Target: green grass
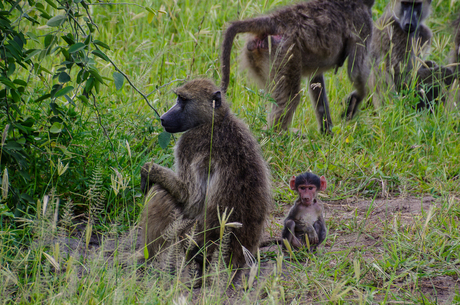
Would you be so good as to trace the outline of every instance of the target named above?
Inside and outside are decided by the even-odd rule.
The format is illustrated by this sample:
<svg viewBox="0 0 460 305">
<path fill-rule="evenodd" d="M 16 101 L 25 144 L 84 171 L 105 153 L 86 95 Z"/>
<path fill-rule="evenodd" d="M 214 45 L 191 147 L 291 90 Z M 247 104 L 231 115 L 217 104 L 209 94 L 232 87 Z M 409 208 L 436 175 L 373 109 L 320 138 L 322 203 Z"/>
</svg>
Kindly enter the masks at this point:
<svg viewBox="0 0 460 305">
<path fill-rule="evenodd" d="M 28 205 L 7 201 L 15 217 L 2 216 L 0 236 L 0 303 L 112 304 L 119 303 L 172 304 L 271 303 L 386 303 L 390 301 L 420 304 L 460 303 L 459 280 L 460 270 L 460 161 L 460 117 L 458 109 L 418 112 L 407 106 L 411 99 L 387 91 L 384 110 L 375 111 L 372 106 L 364 107 L 355 120 L 347 123 L 340 119 L 346 96 L 353 90 L 344 69 L 326 74 L 326 82 L 334 128 L 333 137 L 320 135 L 305 83 L 301 104 L 296 111 L 292 127 L 300 131 L 301 137 L 292 132 L 277 134 L 267 128 L 266 119 L 270 103 L 238 68 L 237 53 L 243 41 L 240 37 L 234 46 L 231 81 L 227 96 L 235 113 L 248 124 L 261 145 L 272 174 L 276 204 L 273 214 L 280 216 L 294 198 L 287 185 L 289 176 L 309 170 L 327 177 L 328 183 L 325 200 L 330 205 L 328 217 L 329 238 L 316 254 L 298 252 L 295 259 L 274 251 L 261 252 L 259 262 L 262 266 L 251 289 L 238 287 L 232 292 L 232 271 L 220 268 L 210 271 L 204 290 L 191 289 L 188 280 L 159 268 L 140 265 L 126 258 L 135 254 L 134 246 L 125 235 L 138 221 L 144 203 L 140 190 L 140 166 L 152 159 L 163 166 L 172 167 L 174 139 L 165 150 L 160 147 L 157 136 L 163 131 L 153 111 L 136 91 L 126 84 L 117 92 L 112 81 L 113 66 L 97 59 L 97 66 L 108 86 L 101 86 L 96 102 L 99 115 L 91 104 L 78 103 L 71 108 L 62 97 L 57 103 L 73 115 L 71 139 L 50 137 L 44 145 L 31 150 L 33 166 L 44 169 L 39 176 L 30 171 L 31 181 L 25 184 L 10 168 L 10 184 L 31 198 Z M 291 2 L 287 1 L 174 1 L 166 0 L 91 6 L 91 13 L 99 29 L 93 36 L 111 46 L 106 53 L 143 93 L 150 94 L 148 99 L 161 114 L 175 102 L 172 90 L 185 79 L 208 77 L 219 83 L 221 77 L 219 58 L 222 31 L 230 20 L 254 16 Z M 446 64 L 452 45 L 450 21 L 456 18 L 460 1 L 433 0 L 433 14 L 427 22 L 435 34 L 429 59 Z M 432 209 L 412 214 L 390 211 L 384 216 L 376 216 L 376 201 L 385 197 L 395 198 L 433 198 Z M 46 123 L 52 116 L 47 101 L 36 104 L 31 97 L 22 107 L 23 112 Z M 57 81 L 45 72 L 43 80 L 32 74 L 31 96 L 39 97 Z M 132 3 L 166 11 L 148 23 L 148 12 Z M 51 30 L 23 23 L 22 31 L 43 35 Z M 45 58 L 42 65 L 55 70 L 63 58 Z M 374 20 L 380 15 L 386 3 L 379 0 L 373 9 Z M 369 207 L 363 210 L 354 205 L 356 198 L 368 199 Z M 67 243 L 79 248 L 76 252 L 64 248 Z M 59 162 L 69 166 L 63 174 Z M 448 298 L 442 285 L 450 286 Z M 51 16 L 56 11 L 44 4 Z M 249 287 L 247 275 L 242 286 Z M 368 237 L 376 243 L 364 244 Z M 60 216 L 57 222 L 56 208 Z"/>
</svg>

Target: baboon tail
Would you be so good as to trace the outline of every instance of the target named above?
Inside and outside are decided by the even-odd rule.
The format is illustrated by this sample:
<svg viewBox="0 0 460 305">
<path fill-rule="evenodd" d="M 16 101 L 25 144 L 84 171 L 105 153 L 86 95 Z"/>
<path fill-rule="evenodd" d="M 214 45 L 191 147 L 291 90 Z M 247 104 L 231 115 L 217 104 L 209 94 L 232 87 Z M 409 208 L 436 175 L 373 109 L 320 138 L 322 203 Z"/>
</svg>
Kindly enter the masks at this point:
<svg viewBox="0 0 460 305">
<path fill-rule="evenodd" d="M 222 62 L 222 74 L 221 89 L 223 93 L 226 93 L 229 84 L 230 64 L 230 60 L 231 52 L 233 41 L 236 35 L 240 33 L 251 33 L 258 34 L 275 35 L 277 27 L 270 16 L 261 17 L 245 20 L 235 21 L 226 29 L 222 46 L 222 54 L 221 58 Z"/>
</svg>

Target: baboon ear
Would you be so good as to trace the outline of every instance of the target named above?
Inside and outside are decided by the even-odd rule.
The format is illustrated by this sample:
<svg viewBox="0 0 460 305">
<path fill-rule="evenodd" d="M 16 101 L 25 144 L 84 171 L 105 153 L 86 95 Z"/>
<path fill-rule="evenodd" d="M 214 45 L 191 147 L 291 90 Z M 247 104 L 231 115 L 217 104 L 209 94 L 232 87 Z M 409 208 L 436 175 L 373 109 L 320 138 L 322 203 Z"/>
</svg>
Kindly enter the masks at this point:
<svg viewBox="0 0 460 305">
<path fill-rule="evenodd" d="M 296 176 L 293 175 L 291 178 L 289 183 L 290 185 L 291 190 L 296 190 L 295 187 L 295 182 Z"/>
<path fill-rule="evenodd" d="M 221 105 L 222 100 L 221 99 L 221 92 L 219 91 L 215 91 L 217 92 L 214 92 L 213 96 L 213 100 L 214 106 L 215 108 L 219 108 Z"/>
<path fill-rule="evenodd" d="M 322 191 L 326 190 L 327 186 L 327 182 L 325 177 L 323 176 L 321 176 L 320 179 L 320 191 Z"/>
</svg>

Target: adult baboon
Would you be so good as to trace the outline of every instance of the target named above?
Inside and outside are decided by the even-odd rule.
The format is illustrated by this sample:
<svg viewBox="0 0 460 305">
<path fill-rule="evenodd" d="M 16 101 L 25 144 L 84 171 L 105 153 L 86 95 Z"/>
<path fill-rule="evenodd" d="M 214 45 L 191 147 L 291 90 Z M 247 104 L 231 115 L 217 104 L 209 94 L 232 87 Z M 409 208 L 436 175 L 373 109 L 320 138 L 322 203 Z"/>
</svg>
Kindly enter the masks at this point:
<svg viewBox="0 0 460 305">
<path fill-rule="evenodd" d="M 243 266 L 245 262 L 242 245 L 252 253 L 256 251 L 272 198 L 269 172 L 258 144 L 244 123 L 235 117 L 218 88 L 210 80 L 199 79 L 191 81 L 176 89 L 177 103 L 161 117 L 161 122 L 166 131 L 173 133 L 184 132 L 175 145 L 175 171 L 153 163 L 146 163 L 141 169 L 141 188 L 145 191 L 154 182 L 157 193 L 147 204 L 143 215 L 143 237 L 151 258 L 157 253 L 163 240 L 154 241 L 161 235 L 165 228 L 172 221 L 171 212 L 177 208 L 184 218 L 196 221 L 198 234 L 195 240 L 198 246 L 191 251 L 196 254 L 202 246 L 207 246 L 208 257 L 216 247 L 220 228 L 218 213 L 227 209 L 227 214 L 232 211 L 228 222 L 240 222 L 243 227 L 234 229 L 230 237 L 231 262 L 237 267 Z M 194 256 L 201 268 L 202 254 Z"/>
<path fill-rule="evenodd" d="M 367 49 L 372 31 L 371 7 L 375 0 L 314 0 L 280 9 L 268 15 L 232 22 L 225 32 L 222 48 L 222 91 L 226 92 L 229 84 L 230 58 L 233 41 L 238 33 L 251 33 L 242 54 L 242 65 L 248 68 L 251 76 L 260 86 L 265 87 L 276 101 L 269 116 L 269 123 L 278 129 L 287 129 L 292 120 L 293 114 L 300 101 L 300 92 L 302 76 L 310 77 L 309 90 L 321 132 L 329 132 L 332 126 L 323 73 L 333 68 L 341 67 L 348 57 L 348 75 L 356 90 L 348 97 L 347 108 L 343 115 L 349 120 L 356 114 L 359 104 L 367 95 L 366 84 L 369 73 Z"/>
<path fill-rule="evenodd" d="M 373 62 L 373 68 L 370 80 L 370 85 L 371 89 L 375 88 L 376 93 L 373 98 L 374 105 L 377 107 L 381 106 L 380 98 L 379 94 L 382 83 L 390 84 L 390 88 L 399 91 L 405 87 L 416 74 L 414 70 L 417 58 L 424 58 L 430 47 L 432 34 L 430 29 L 424 23 L 425 19 L 430 15 L 431 0 L 391 0 L 384 13 L 375 23 L 372 36 L 371 53 L 371 59 Z M 384 76 L 384 80 L 378 82 L 377 76 L 381 74 L 379 70 L 379 66 L 381 62 L 385 63 L 383 72 Z"/>
</svg>

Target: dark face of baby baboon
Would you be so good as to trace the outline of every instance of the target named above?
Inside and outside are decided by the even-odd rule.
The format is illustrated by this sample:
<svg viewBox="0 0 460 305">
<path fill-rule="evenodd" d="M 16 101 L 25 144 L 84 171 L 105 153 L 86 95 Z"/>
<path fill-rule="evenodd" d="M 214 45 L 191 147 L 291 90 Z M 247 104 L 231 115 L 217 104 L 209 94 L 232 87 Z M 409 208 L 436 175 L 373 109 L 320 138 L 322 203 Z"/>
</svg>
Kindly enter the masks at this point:
<svg viewBox="0 0 460 305">
<path fill-rule="evenodd" d="M 302 174 L 297 177 L 293 176 L 290 181 L 290 189 L 296 191 L 299 195 L 299 199 L 302 204 L 306 206 L 310 206 L 316 198 L 318 191 L 324 191 L 327 186 L 327 182 L 324 176 L 321 176 L 321 178 L 314 174 L 306 172 L 306 173 Z"/>
<path fill-rule="evenodd" d="M 276 130 L 285 130 L 289 127 L 295 111 L 300 102 L 301 81 L 303 77 L 310 77 L 309 91 L 316 114 L 319 127 L 322 132 L 331 132 L 332 124 L 323 73 L 331 69 L 340 68 L 348 57 L 348 75 L 356 90 L 347 98 L 347 108 L 343 115 L 349 120 L 356 114 L 360 103 L 367 95 L 366 83 L 369 73 L 367 50 L 372 32 L 371 8 L 374 0 L 339 0 L 314 0 L 283 8 L 268 15 L 232 22 L 225 32 L 222 47 L 222 91 L 226 93 L 230 79 L 230 58 L 233 41 L 238 33 L 250 33 L 241 57 L 242 65 L 248 69 L 251 78 L 275 100 L 268 121 Z"/>
<path fill-rule="evenodd" d="M 298 197 L 285 220 L 282 235 L 283 239 L 286 239 L 293 247 L 298 248 L 306 245 L 306 237 L 308 237 L 309 244 L 314 248 L 321 244 L 325 238 L 327 233 L 323 212 L 323 205 L 317 198 L 318 192 L 326 190 L 327 182 L 324 176 L 319 177 L 314 174 L 307 172 L 298 176 L 292 176 L 289 183 L 292 190 L 298 193 Z"/>
<path fill-rule="evenodd" d="M 175 171 L 151 162 L 144 165 L 141 171 L 141 184 L 145 190 L 155 183 L 150 192 L 151 197 L 144 210 L 142 227 L 144 239 L 150 257 L 154 257 L 160 249 L 169 246 L 163 237 L 164 231 L 170 226 L 174 218 L 171 213 L 179 214 L 185 220 L 195 224 L 194 248 L 190 251 L 199 268 L 203 267 L 203 260 L 209 260 L 219 243 L 220 233 L 219 217 L 226 209 L 227 215 L 231 213 L 227 221 L 241 224 L 243 226 L 225 227 L 229 234 L 229 244 L 225 247 L 230 251 L 225 258 L 227 262 L 231 262 L 234 267 L 242 267 L 245 263 L 242 246 L 254 254 L 257 248 L 271 203 L 270 176 L 259 146 L 246 125 L 231 113 L 228 105 L 217 87 L 210 80 L 200 79 L 189 82 L 176 89 L 177 100 L 174 106 L 161 117 L 162 124 L 168 132 L 184 132 L 177 142 L 174 150 L 175 158 Z M 191 232 L 181 230 L 178 234 L 182 236 Z M 208 255 L 203 255 L 205 248 Z"/>
</svg>

